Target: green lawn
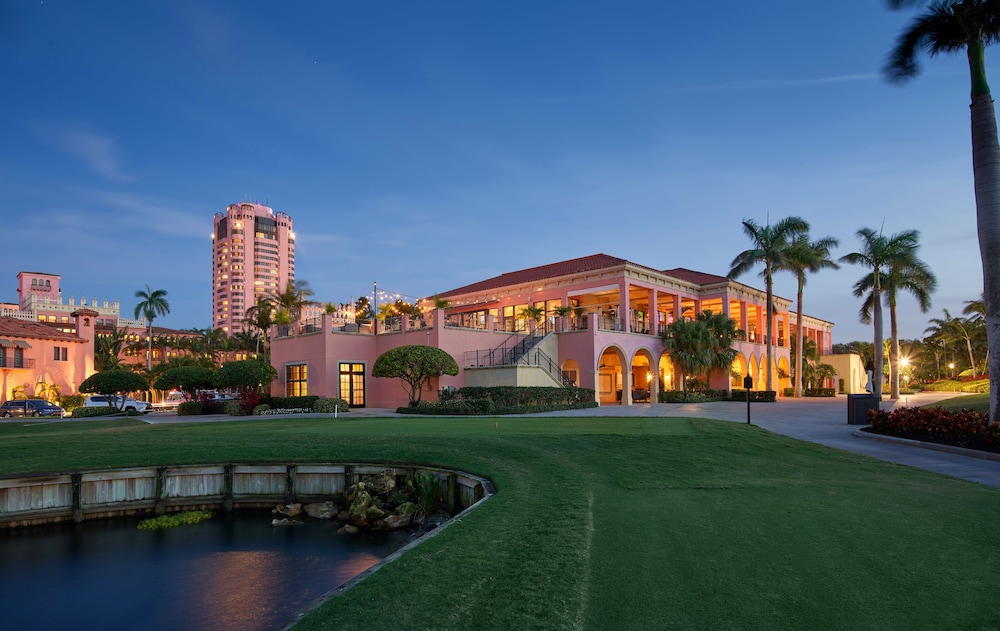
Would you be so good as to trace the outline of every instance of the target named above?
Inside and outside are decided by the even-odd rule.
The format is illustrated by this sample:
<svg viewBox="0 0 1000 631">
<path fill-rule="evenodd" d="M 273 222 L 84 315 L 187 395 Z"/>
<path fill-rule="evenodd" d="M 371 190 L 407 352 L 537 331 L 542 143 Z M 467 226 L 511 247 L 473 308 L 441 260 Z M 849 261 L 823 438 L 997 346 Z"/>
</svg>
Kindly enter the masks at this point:
<svg viewBox="0 0 1000 631">
<path fill-rule="evenodd" d="M 944 400 L 937 404 L 946 409 L 951 410 L 958 411 L 962 409 L 969 409 L 989 413 L 990 393 L 976 393 L 952 398 Z"/>
<path fill-rule="evenodd" d="M 479 509 L 307 617 L 296 629 L 935 629 L 996 629 L 1000 616 L 995 579 L 1000 575 L 1000 544 L 992 529 L 1000 520 L 1000 490 L 797 441 L 742 424 L 674 418 L 413 418 L 397 419 L 291 419 L 147 427 L 134 420 L 57 423 L 27 427 L 19 423 L 0 424 L 0 473 L 50 471 L 84 467 L 259 460 L 301 460 L 413 462 L 460 468 L 493 479 L 499 492 Z"/>
</svg>

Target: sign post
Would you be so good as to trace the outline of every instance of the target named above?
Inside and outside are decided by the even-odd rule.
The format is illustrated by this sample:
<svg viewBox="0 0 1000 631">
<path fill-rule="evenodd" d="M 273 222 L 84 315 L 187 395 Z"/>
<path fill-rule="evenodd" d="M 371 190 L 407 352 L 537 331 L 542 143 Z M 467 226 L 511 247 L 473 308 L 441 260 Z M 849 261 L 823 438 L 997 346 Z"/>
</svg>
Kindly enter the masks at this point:
<svg viewBox="0 0 1000 631">
<path fill-rule="evenodd" d="M 753 381 L 751 377 L 748 375 L 744 377 L 743 384 L 746 391 L 747 405 L 747 424 L 751 424 L 750 417 L 750 406 L 751 392 Z"/>
</svg>

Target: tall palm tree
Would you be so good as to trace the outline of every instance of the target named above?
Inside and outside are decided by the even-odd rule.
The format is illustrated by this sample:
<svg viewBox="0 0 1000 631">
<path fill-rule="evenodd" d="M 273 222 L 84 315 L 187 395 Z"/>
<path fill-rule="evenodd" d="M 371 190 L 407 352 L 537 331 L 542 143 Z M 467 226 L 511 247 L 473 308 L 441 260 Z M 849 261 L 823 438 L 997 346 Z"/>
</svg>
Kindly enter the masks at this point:
<svg viewBox="0 0 1000 631">
<path fill-rule="evenodd" d="M 773 274 L 785 261 L 790 243 L 799 235 L 808 233 L 809 226 L 806 221 L 798 217 L 788 217 L 771 226 L 768 222 L 765 226 L 760 226 L 751 220 L 742 220 L 743 230 L 752 242 L 753 247 L 739 254 L 732 262 L 728 278 L 734 279 L 762 263 L 764 268 L 761 274 L 765 281 L 766 295 L 766 384 L 768 392 L 773 390 L 773 322 L 774 318 L 773 295 Z"/>
<path fill-rule="evenodd" d="M 915 256 L 916 250 L 919 246 L 914 245 L 911 252 L 890 261 L 879 282 L 883 292 L 886 305 L 889 309 L 890 321 L 890 373 L 891 399 L 899 399 L 900 371 L 899 365 L 900 357 L 897 312 L 897 296 L 902 291 L 908 291 L 916 298 L 922 313 L 926 313 L 931 305 L 930 295 L 936 288 L 936 278 L 927 265 Z M 871 292 L 862 307 L 861 314 L 861 322 L 870 323 L 873 297 Z M 859 283 L 862 292 L 871 290 L 873 285 L 873 277 L 867 277 Z M 919 235 L 918 231 L 913 231 L 915 241 Z"/>
<path fill-rule="evenodd" d="M 860 321 L 865 322 L 871 321 L 874 326 L 874 371 L 873 396 L 880 399 L 882 395 L 882 377 L 884 365 L 884 342 L 882 309 L 883 295 L 883 283 L 892 268 L 908 268 L 920 262 L 915 256 L 918 238 L 918 231 L 907 231 L 887 237 L 868 228 L 863 228 L 856 233 L 862 243 L 861 250 L 841 257 L 840 262 L 863 265 L 871 270 L 854 285 L 853 292 L 855 296 L 861 297 L 870 292 L 860 311 Z"/>
<path fill-rule="evenodd" d="M 145 291 L 141 290 L 136 291 L 135 296 L 141 299 L 137 304 L 134 311 L 134 317 L 138 319 L 140 316 L 145 317 L 148 323 L 148 342 L 147 371 L 151 371 L 152 343 L 152 324 L 154 319 L 159 315 L 167 315 L 170 311 L 170 306 L 166 299 L 167 291 L 159 289 L 157 290 L 151 290 L 148 284 L 145 287 Z"/>
<path fill-rule="evenodd" d="M 919 70 L 916 62 L 917 50 L 924 50 L 931 56 L 965 50 L 968 61 L 971 83 L 971 118 L 974 182 L 977 211 L 977 224 L 984 280 L 990 383 L 990 421 L 997 421 L 1000 404 L 1000 143 L 998 139 L 995 110 L 985 72 L 985 47 L 1000 42 L 1000 4 L 993 0 L 954 0 L 934 3 L 915 19 L 898 39 L 887 68 L 890 78 L 900 82 L 915 77 Z M 917 4 L 916 0 L 890 0 L 890 4 L 895 7 Z"/>
<path fill-rule="evenodd" d="M 796 318 L 797 328 L 801 333 L 803 325 L 803 294 L 807 273 L 815 273 L 825 268 L 840 268 L 830 257 L 830 249 L 839 245 L 839 240 L 829 237 L 810 242 L 807 234 L 800 234 L 794 238 L 789 248 L 785 261 L 779 265 L 780 270 L 793 272 L 797 279 L 797 295 Z M 795 397 L 802 397 L 802 387 L 803 335 L 796 335 Z"/>
</svg>

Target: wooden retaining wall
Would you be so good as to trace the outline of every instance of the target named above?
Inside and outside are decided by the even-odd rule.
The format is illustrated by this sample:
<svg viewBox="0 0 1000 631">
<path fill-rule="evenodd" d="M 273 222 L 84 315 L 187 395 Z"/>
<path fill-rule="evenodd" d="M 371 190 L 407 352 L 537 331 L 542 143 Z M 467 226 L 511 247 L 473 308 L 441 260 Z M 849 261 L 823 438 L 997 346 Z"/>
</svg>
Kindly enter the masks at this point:
<svg viewBox="0 0 1000 631">
<path fill-rule="evenodd" d="M 399 485 L 404 485 L 408 477 L 417 473 L 431 473 L 442 481 L 442 500 L 446 500 L 453 515 L 494 492 L 489 480 L 461 472 L 434 468 L 360 464 L 236 464 L 157 467 L 82 471 L 66 473 L 17 476 L 0 476 L 0 529 L 66 521 L 80 522 L 89 519 L 138 514 L 155 514 L 200 508 L 229 511 L 236 507 L 265 507 L 282 503 L 323 501 L 343 494 L 352 483 L 391 470 Z"/>
</svg>

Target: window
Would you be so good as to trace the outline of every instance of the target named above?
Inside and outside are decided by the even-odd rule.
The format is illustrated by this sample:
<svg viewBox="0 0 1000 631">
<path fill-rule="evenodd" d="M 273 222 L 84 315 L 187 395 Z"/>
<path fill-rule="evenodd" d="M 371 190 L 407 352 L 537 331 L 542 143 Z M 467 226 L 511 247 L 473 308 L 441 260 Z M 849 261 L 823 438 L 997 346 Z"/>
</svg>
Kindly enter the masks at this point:
<svg viewBox="0 0 1000 631">
<path fill-rule="evenodd" d="M 307 364 L 286 365 L 286 396 L 307 396 L 308 391 L 307 382 Z"/>
<path fill-rule="evenodd" d="M 365 407 L 365 377 L 364 364 L 360 363 L 341 363 L 339 367 L 340 387 L 340 398 L 344 399 L 352 407 Z"/>
</svg>

